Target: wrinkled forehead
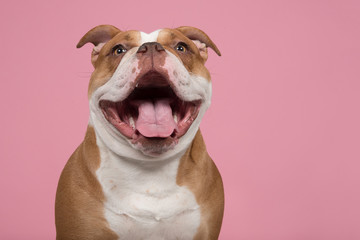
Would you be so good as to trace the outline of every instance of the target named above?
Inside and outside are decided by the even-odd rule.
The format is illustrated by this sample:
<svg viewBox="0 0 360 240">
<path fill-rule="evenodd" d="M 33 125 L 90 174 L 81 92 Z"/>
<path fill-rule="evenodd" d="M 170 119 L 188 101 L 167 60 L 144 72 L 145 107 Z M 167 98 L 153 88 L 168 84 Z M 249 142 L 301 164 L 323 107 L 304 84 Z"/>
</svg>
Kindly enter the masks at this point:
<svg viewBox="0 0 360 240">
<path fill-rule="evenodd" d="M 126 45 L 129 47 L 136 47 L 148 42 L 157 42 L 164 45 L 170 44 L 174 41 L 178 41 L 180 40 L 186 42 L 190 40 L 187 38 L 178 31 L 173 29 L 169 29 L 165 28 L 166 29 L 159 29 L 149 33 L 147 33 L 139 31 L 132 30 L 123 32 L 121 32 L 114 37 L 114 38 L 110 40 L 108 45 L 111 45 L 117 43 L 121 43 Z"/>
</svg>

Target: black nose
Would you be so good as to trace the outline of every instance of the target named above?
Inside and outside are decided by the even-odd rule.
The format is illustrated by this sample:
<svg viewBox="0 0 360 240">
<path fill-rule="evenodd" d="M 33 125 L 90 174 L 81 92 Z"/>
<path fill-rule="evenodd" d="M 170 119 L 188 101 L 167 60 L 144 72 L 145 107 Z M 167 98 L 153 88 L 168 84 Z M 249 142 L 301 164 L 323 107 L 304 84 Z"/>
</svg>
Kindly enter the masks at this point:
<svg viewBox="0 0 360 240">
<path fill-rule="evenodd" d="M 137 52 L 138 53 L 154 52 L 158 51 L 157 52 L 163 51 L 165 50 L 161 44 L 156 42 L 149 42 L 142 44 L 139 48 Z"/>
</svg>

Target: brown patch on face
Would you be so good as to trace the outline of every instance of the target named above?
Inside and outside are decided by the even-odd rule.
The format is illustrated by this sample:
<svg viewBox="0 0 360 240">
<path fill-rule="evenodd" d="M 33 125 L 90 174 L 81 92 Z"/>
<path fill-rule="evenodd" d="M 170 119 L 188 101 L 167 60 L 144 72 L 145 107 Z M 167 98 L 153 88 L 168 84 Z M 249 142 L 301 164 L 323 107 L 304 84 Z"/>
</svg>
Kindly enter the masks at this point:
<svg viewBox="0 0 360 240">
<path fill-rule="evenodd" d="M 206 151 L 206 147 L 199 129 L 191 145 L 180 161 L 177 177 L 177 184 L 180 186 L 185 186 L 194 193 L 196 200 L 200 207 L 201 213 L 201 222 L 196 235 L 194 239 L 203 240 L 201 239 L 216 240 L 220 232 L 222 222 L 224 207 L 224 192 L 221 177 L 216 166 Z"/>
<path fill-rule="evenodd" d="M 163 29 L 159 34 L 158 41 L 165 49 L 169 51 L 180 59 L 188 71 L 198 76 L 204 77 L 210 81 L 211 79 L 210 75 L 208 71 L 204 65 L 205 61 L 201 56 L 199 51 L 193 41 L 186 37 L 179 31 L 175 29 Z M 175 49 L 179 42 L 183 42 L 188 46 L 188 50 L 185 52 L 180 52 Z"/>
<path fill-rule="evenodd" d="M 126 53 L 121 54 L 116 57 L 113 53 L 113 48 L 119 44 L 125 47 L 125 49 L 130 50 L 131 48 L 139 46 L 141 37 L 140 32 L 136 31 L 128 31 L 126 32 L 121 32 L 114 37 L 103 46 L 100 52 L 97 60 L 95 64 L 95 69 L 91 77 L 88 89 L 88 98 L 90 98 L 93 92 L 98 88 L 106 83 L 111 77 L 114 73 L 118 66 L 122 58 Z"/>
<path fill-rule="evenodd" d="M 96 139 L 94 129 L 89 126 L 83 142 L 72 155 L 66 165 L 62 173 L 60 178 L 56 195 L 55 212 L 55 219 L 57 235 L 56 239 L 99 239 L 114 240 L 119 238 L 109 227 L 103 213 L 104 209 L 103 203 L 105 199 L 101 186 L 96 177 L 96 171 L 100 165 L 100 154 L 96 143 Z"/>
<path fill-rule="evenodd" d="M 175 33 L 171 32 L 170 35 L 170 37 L 173 41 L 176 37 Z"/>
<path fill-rule="evenodd" d="M 133 38 L 129 35 L 131 34 L 126 34 L 124 38 L 126 41 L 129 41 Z"/>
</svg>

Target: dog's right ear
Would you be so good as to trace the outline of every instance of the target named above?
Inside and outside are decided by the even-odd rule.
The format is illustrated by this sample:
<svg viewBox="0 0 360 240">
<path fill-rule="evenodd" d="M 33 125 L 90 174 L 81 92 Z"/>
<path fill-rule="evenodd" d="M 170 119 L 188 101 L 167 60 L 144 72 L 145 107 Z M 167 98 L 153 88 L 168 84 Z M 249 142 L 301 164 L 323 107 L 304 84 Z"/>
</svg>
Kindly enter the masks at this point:
<svg viewBox="0 0 360 240">
<path fill-rule="evenodd" d="M 100 25 L 96 27 L 95 27 L 86 33 L 80 40 L 76 47 L 80 48 L 89 42 L 93 43 L 95 47 L 93 49 L 91 56 L 91 61 L 94 67 L 100 51 L 104 44 L 114 37 L 116 35 L 121 32 L 119 29 L 111 25 Z"/>
</svg>

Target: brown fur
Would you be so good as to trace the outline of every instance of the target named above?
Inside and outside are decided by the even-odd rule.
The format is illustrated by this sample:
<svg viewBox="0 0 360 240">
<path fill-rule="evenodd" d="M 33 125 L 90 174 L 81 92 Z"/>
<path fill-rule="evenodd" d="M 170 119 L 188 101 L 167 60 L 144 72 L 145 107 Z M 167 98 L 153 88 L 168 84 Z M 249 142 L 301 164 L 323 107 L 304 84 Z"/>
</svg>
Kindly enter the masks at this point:
<svg viewBox="0 0 360 240">
<path fill-rule="evenodd" d="M 201 222 L 196 235 L 194 239 L 201 240 L 217 240 L 220 232 L 222 222 L 224 207 L 224 193 L 222 180 L 220 175 L 216 166 L 206 151 L 206 147 L 202 136 L 199 129 L 191 145 L 180 161 L 177 178 L 177 184 L 180 186 L 186 186 L 193 192 L 196 198 L 197 202 L 201 208 Z"/>
<path fill-rule="evenodd" d="M 190 39 L 185 36 L 179 31 L 175 29 L 163 29 L 160 33 L 158 37 L 158 42 L 163 45 L 164 48 L 180 58 L 187 70 L 192 73 L 196 75 L 201 76 L 210 81 L 210 75 L 204 64 L 206 60 L 202 58 L 198 49 L 194 43 Z M 183 42 L 187 44 L 190 49 L 184 53 L 178 53 L 174 48 L 178 42 Z"/>
<path fill-rule="evenodd" d="M 60 178 L 56 195 L 55 212 L 55 220 L 57 233 L 56 240 L 112 240 L 117 239 L 117 235 L 108 228 L 108 224 L 103 215 L 103 205 L 104 197 L 101 186 L 96 178 L 95 173 L 100 164 L 100 157 L 99 150 L 96 143 L 95 133 L 93 127 L 88 127 L 84 141 L 76 150 L 70 158 L 63 171 Z"/>
<path fill-rule="evenodd" d="M 121 32 L 114 37 L 104 45 L 100 52 L 97 60 L 95 64 L 95 69 L 92 75 L 89 83 L 88 94 L 89 99 L 94 91 L 98 88 L 106 83 L 111 77 L 115 71 L 121 60 L 123 56 L 113 56 L 112 52 L 112 48 L 118 44 L 122 44 L 125 48 L 130 49 L 136 47 L 140 45 L 140 33 L 137 31 L 129 31 L 125 32 Z"/>
<path fill-rule="evenodd" d="M 96 144 L 95 133 L 93 127 L 88 127 L 87 133 L 83 142 L 70 158 L 61 175 L 57 191 L 55 211 L 56 215 L 57 240 L 83 240 L 99 239 L 110 240 L 118 238 L 116 234 L 110 230 L 103 214 L 103 206 L 104 196 L 100 185 L 96 178 L 95 173 L 100 164 L 100 157 L 98 148 Z M 224 192 L 221 177 L 214 163 L 206 151 L 206 147 L 200 131 L 199 130 L 194 139 L 192 144 L 181 159 L 177 176 L 177 184 L 180 186 L 186 186 L 193 192 L 201 209 L 201 222 L 196 235 L 193 239 L 204 240 L 216 240 L 220 232 L 222 222 L 224 206 Z"/>
</svg>

